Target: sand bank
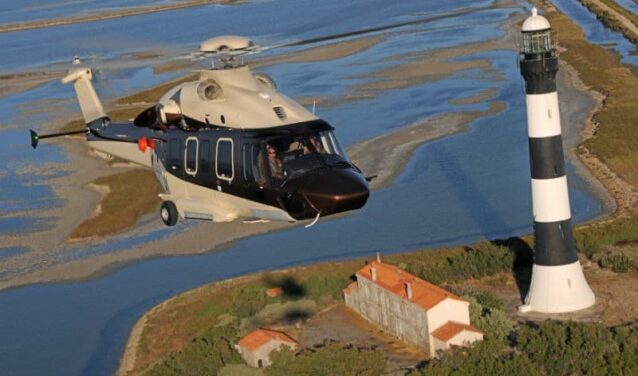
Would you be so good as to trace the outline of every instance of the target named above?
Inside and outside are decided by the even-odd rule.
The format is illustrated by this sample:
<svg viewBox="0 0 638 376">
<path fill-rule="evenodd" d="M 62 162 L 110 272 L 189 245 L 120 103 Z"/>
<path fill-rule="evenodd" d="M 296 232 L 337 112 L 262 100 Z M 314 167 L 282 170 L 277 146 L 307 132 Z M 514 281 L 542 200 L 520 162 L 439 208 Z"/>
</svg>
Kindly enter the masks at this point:
<svg viewBox="0 0 638 376">
<path fill-rule="evenodd" d="M 169 4 L 154 6 L 137 7 L 111 11 L 99 11 L 95 13 L 84 15 L 34 21 L 30 22 L 0 25 L 0 32 L 12 32 L 57 26 L 105 20 L 124 17 L 133 16 L 164 11 L 169 11 L 198 6 L 214 4 L 231 4 L 239 2 L 238 0 L 187 0 L 173 4 Z"/>
</svg>

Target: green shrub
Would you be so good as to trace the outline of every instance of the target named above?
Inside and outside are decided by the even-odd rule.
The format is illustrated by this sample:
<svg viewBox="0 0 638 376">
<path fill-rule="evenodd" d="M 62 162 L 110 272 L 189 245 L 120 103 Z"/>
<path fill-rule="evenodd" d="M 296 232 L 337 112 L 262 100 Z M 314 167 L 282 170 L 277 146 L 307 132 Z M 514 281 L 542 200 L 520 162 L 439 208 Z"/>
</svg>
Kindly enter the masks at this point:
<svg viewBox="0 0 638 376">
<path fill-rule="evenodd" d="M 433 359 L 425 364 L 425 366 L 416 371 L 410 373 L 410 375 L 438 376 L 439 375 L 465 375 L 469 376 L 478 375 L 542 375 L 541 371 L 537 365 L 533 363 L 525 356 L 508 350 L 500 341 L 491 340 L 487 337 L 484 341 L 475 343 L 470 347 L 441 353 L 439 359 Z"/>
<path fill-rule="evenodd" d="M 470 347 L 442 353 L 440 359 L 433 359 L 411 374 L 424 375 L 589 375 L 638 375 L 638 324 L 617 328 L 608 328 L 598 323 L 557 322 L 547 320 L 539 326 L 528 324 L 521 325 L 518 329 L 515 338 L 511 337 L 509 345 L 486 337 L 485 341 L 477 343 Z"/>
<path fill-rule="evenodd" d="M 614 341 L 613 331 L 600 324 L 592 323 L 558 322 L 548 320 L 538 327 L 522 326 L 517 333 L 517 349 L 525 354 L 535 363 L 543 368 L 546 374 L 555 375 L 587 374 L 600 375 L 622 374 L 618 371 L 619 363 L 609 361 L 614 354 L 620 354 L 621 350 L 618 343 Z M 629 351 L 635 352 L 635 348 Z"/>
<path fill-rule="evenodd" d="M 475 299 L 477 303 L 486 308 L 504 310 L 504 304 L 502 300 L 495 294 L 490 291 L 478 288 L 473 286 L 455 285 L 446 285 L 445 288 L 459 296 L 467 296 L 471 297 Z"/>
<path fill-rule="evenodd" d="M 235 316 L 241 318 L 247 318 L 252 316 L 263 308 L 266 304 L 266 300 L 265 287 L 260 285 L 250 285 L 240 289 L 233 298 L 231 313 Z"/>
<path fill-rule="evenodd" d="M 484 332 L 486 340 L 496 340 L 503 344 L 506 344 L 513 329 L 513 323 L 509 319 L 504 311 L 500 309 L 486 307 L 478 303 L 476 299 L 470 296 L 463 296 L 463 299 L 470 303 L 470 322 L 476 327 Z"/>
<path fill-rule="evenodd" d="M 233 341 L 235 340 L 237 332 L 234 326 L 230 325 L 222 327 L 216 327 L 210 328 L 200 336 L 196 337 L 187 345 L 179 351 L 163 359 L 143 374 L 150 376 L 179 375 L 216 375 L 221 368 L 228 364 L 238 363 L 239 364 L 243 362 L 240 356 L 233 347 Z"/>
<path fill-rule="evenodd" d="M 329 342 L 311 349 L 305 349 L 296 354 L 284 348 L 269 355 L 273 365 L 265 369 L 266 375 L 278 376 L 283 375 L 308 376 L 331 376 L 335 375 L 346 376 L 372 376 L 384 374 L 388 366 L 388 362 L 380 350 L 362 349 L 352 346 L 345 346 L 337 342 Z"/>
<path fill-rule="evenodd" d="M 578 250 L 583 253 L 589 258 L 593 257 L 599 250 L 601 246 L 601 241 L 591 232 L 585 231 L 577 232 L 575 238 L 576 246 Z"/>
<path fill-rule="evenodd" d="M 514 255 L 507 247 L 496 245 L 486 241 L 472 247 L 466 247 L 460 252 L 451 253 L 447 258 L 434 262 L 428 262 L 428 260 L 415 260 L 407 262 L 407 271 L 435 284 L 440 284 L 444 282 L 451 282 L 493 275 L 499 272 L 512 270 L 514 259 Z"/>
<path fill-rule="evenodd" d="M 307 297 L 318 302 L 322 296 L 327 296 L 333 299 L 340 299 L 341 297 L 343 288 L 353 281 L 349 277 L 341 275 L 331 275 L 323 276 L 313 275 L 302 282 L 301 285 L 304 290 L 306 297 Z"/>
<path fill-rule="evenodd" d="M 608 268 L 612 270 L 617 273 L 625 273 L 636 268 L 634 261 L 622 253 L 610 253 L 602 256 L 598 262 L 601 268 Z"/>
</svg>

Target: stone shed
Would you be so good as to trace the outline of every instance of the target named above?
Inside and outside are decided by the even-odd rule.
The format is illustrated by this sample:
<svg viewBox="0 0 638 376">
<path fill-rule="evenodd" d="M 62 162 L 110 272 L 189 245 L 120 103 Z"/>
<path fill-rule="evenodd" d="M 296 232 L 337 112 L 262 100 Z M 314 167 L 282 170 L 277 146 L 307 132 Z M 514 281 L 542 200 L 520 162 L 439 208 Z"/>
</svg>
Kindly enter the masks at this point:
<svg viewBox="0 0 638 376">
<path fill-rule="evenodd" d="M 403 340 L 427 351 L 434 357 L 439 350 L 445 350 L 453 346 L 461 346 L 483 339 L 483 333 L 470 324 L 469 303 L 452 293 L 417 277 L 395 266 L 383 263 L 378 259 L 366 265 L 356 273 L 356 280 L 343 290 L 346 305 L 360 314 L 367 320 L 376 324 L 385 331 Z"/>
<path fill-rule="evenodd" d="M 269 357 L 270 353 L 281 348 L 283 346 L 287 346 L 294 352 L 297 348 L 297 342 L 286 334 L 282 332 L 264 328 L 255 330 L 244 337 L 234 346 L 242 356 L 248 365 L 253 367 L 260 368 L 270 365 L 270 361 Z"/>
</svg>

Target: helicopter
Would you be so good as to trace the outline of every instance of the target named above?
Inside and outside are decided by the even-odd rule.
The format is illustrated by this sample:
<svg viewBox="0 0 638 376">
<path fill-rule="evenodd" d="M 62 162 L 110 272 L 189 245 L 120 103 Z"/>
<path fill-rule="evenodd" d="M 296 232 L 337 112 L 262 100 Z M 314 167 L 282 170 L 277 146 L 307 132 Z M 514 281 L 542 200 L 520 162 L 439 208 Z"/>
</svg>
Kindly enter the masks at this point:
<svg viewBox="0 0 638 376">
<path fill-rule="evenodd" d="M 108 116 L 92 84 L 93 72 L 76 56 L 73 61 L 74 66 L 60 82 L 74 86 L 86 128 L 81 130 L 41 135 L 30 129 L 31 146 L 35 149 L 41 139 L 86 133 L 88 146 L 101 153 L 126 160 L 153 170 L 164 192 L 159 195 L 161 199 L 160 217 L 166 226 L 174 226 L 178 221 L 191 219 L 224 222 L 242 220 L 247 223 L 270 221 L 294 222 L 315 218 L 306 227 L 312 226 L 322 217 L 360 209 L 366 204 L 370 193 L 368 183 L 377 176 L 365 176 L 351 160 L 335 135 L 334 127 L 291 99 L 280 93 L 274 80 L 266 74 L 251 71 L 240 57 L 276 48 L 297 47 L 400 28 L 405 26 L 428 23 L 474 12 L 483 7 L 459 9 L 401 22 L 266 47 L 255 45 L 249 38 L 233 35 L 213 37 L 201 43 L 195 58 L 211 58 L 211 68 L 198 71 L 199 77 L 194 81 L 180 84 L 167 91 L 156 104 L 143 111 L 130 122 L 114 122 Z"/>
<path fill-rule="evenodd" d="M 152 169 L 162 188 L 160 216 L 165 225 L 172 226 L 180 220 L 192 219 L 225 222 L 241 219 L 247 221 L 283 221 L 294 222 L 314 218 L 313 225 L 320 217 L 358 209 L 365 205 L 369 196 L 368 180 L 350 160 L 335 135 L 333 126 L 278 91 L 275 82 L 267 75 L 251 71 L 238 57 L 255 51 L 258 47 L 248 38 L 233 35 L 214 37 L 200 44 L 198 55 L 211 58 L 211 68 L 199 70 L 197 80 L 180 84 L 167 91 L 156 104 L 143 111 L 131 122 L 114 122 L 108 117 L 92 83 L 93 73 L 90 68 L 81 66 L 79 58 L 74 58 L 74 66 L 60 82 L 73 84 L 86 125 L 84 130 L 45 135 L 30 131 L 32 148 L 36 148 L 40 139 L 65 135 L 86 133 L 88 146 L 99 152 Z"/>
</svg>

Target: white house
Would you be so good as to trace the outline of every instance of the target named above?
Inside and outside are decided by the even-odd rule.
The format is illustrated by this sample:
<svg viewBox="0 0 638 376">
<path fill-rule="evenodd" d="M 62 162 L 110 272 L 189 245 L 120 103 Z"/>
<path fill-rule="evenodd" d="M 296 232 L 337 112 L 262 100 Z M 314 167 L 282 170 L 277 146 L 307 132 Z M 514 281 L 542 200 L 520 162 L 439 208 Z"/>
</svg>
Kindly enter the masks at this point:
<svg viewBox="0 0 638 376">
<path fill-rule="evenodd" d="M 248 365 L 259 368 L 267 366 L 271 364 L 269 357 L 270 353 L 281 348 L 283 346 L 288 346 L 293 352 L 297 347 L 297 342 L 286 334 L 282 332 L 268 329 L 257 329 L 244 337 L 234 346 L 242 356 Z"/>
<path fill-rule="evenodd" d="M 345 304 L 359 313 L 368 320 L 378 325 L 387 332 L 405 341 L 427 350 L 434 357 L 439 350 L 445 350 L 453 346 L 461 346 L 483 339 L 483 332 L 470 325 L 469 303 L 454 294 L 415 276 L 395 266 L 383 263 L 378 259 L 360 269 L 356 274 L 357 280 L 344 289 Z"/>
</svg>

